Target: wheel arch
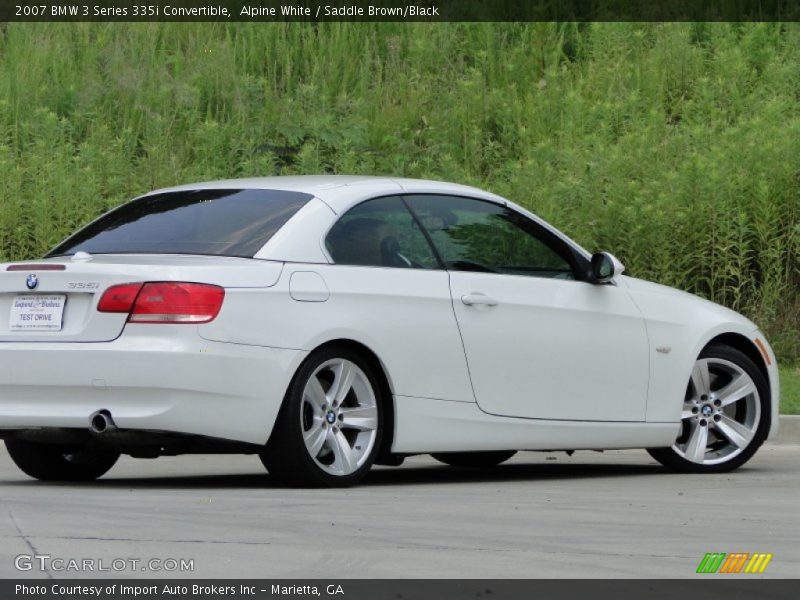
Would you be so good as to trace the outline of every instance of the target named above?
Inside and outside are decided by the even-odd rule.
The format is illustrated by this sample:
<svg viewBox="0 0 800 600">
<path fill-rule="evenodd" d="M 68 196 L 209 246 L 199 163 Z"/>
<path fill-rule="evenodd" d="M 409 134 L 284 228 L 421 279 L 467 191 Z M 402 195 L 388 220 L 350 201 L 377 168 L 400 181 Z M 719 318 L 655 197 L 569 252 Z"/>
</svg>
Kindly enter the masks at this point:
<svg viewBox="0 0 800 600">
<path fill-rule="evenodd" d="M 764 377 L 767 384 L 769 394 L 772 395 L 770 376 L 767 365 L 761 352 L 756 345 L 750 338 L 735 332 L 727 332 L 718 335 L 709 340 L 703 349 L 713 345 L 725 345 L 736 349 L 740 351 L 752 360 Z"/>
<path fill-rule="evenodd" d="M 647 420 L 654 422 L 680 422 L 680 406 L 692 368 L 699 355 L 708 347 L 714 345 L 725 345 L 741 352 L 751 359 L 767 381 L 767 393 L 770 400 L 772 419 L 770 435 L 776 434 L 779 397 L 779 386 L 778 373 L 774 355 L 763 335 L 753 324 L 719 320 L 715 323 L 708 324 L 708 318 L 715 315 L 701 313 L 679 327 L 665 327 L 656 322 L 649 332 L 652 346 L 651 380 L 648 398 Z M 764 352 L 769 357 L 766 361 Z"/>
<path fill-rule="evenodd" d="M 384 413 L 383 434 L 380 448 L 377 455 L 379 459 L 391 453 L 391 449 L 393 445 L 395 436 L 395 401 L 394 388 L 388 370 L 377 354 L 369 347 L 363 343 L 350 338 L 336 338 L 320 344 L 310 351 L 309 356 L 321 350 L 332 348 L 345 348 L 357 353 L 365 359 L 379 380 L 382 394 Z"/>
<path fill-rule="evenodd" d="M 774 360 L 764 344 L 758 337 L 752 339 L 748 336 L 734 331 L 724 330 L 710 336 L 702 345 L 697 353 L 695 361 L 703 358 L 736 362 L 737 355 L 744 354 L 762 375 L 766 391 L 766 399 L 759 388 L 760 416 L 752 426 L 751 433 L 752 438 L 747 440 L 745 446 L 735 441 L 727 433 L 723 433 L 725 444 L 722 448 L 735 447 L 730 456 L 714 454 L 717 450 L 711 449 L 713 461 L 708 462 L 708 449 L 705 445 L 703 457 L 698 463 L 698 456 L 690 457 L 683 454 L 676 446 L 660 448 L 649 448 L 648 452 L 659 462 L 670 469 L 682 472 L 698 473 L 703 472 L 725 472 L 737 468 L 749 460 L 771 433 L 775 426 L 776 418 L 774 404 L 772 373 L 775 369 Z M 702 420 L 702 415 L 697 415 L 701 422 L 693 424 L 695 431 L 706 428 L 706 422 Z M 680 436 L 676 442 L 686 444 L 685 450 L 688 455 L 689 437 L 694 438 L 690 424 L 690 436 L 682 441 Z M 709 396 L 700 396 L 700 402 L 705 401 Z M 739 362 L 738 367 L 744 370 L 744 365 Z M 693 408 L 692 413 L 697 414 L 698 408 Z M 709 420 L 708 428 L 715 424 Z M 712 347 L 717 350 L 708 352 Z M 684 420 L 684 432 L 687 424 Z M 712 413 L 704 413 L 708 417 Z M 719 419 L 715 415 L 714 422 Z"/>
</svg>

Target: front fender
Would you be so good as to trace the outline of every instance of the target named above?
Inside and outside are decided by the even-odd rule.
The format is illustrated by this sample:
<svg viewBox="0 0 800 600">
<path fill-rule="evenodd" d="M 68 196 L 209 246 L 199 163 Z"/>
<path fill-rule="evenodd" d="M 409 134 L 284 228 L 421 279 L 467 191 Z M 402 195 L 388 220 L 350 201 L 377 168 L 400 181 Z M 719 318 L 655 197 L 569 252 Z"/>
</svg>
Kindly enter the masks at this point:
<svg viewBox="0 0 800 600">
<path fill-rule="evenodd" d="M 724 334 L 734 334 L 746 339 L 758 350 L 755 340 L 760 340 L 765 350 L 759 352 L 765 359 L 770 387 L 771 419 L 769 436 L 773 436 L 777 432 L 780 390 L 777 365 L 773 351 L 756 325 L 738 313 L 690 294 L 660 285 L 624 277 L 622 284 L 626 286 L 645 319 L 650 349 L 650 382 L 648 392 L 646 418 L 647 422 L 679 422 L 685 391 L 694 363 L 702 350 L 714 339 Z"/>
</svg>

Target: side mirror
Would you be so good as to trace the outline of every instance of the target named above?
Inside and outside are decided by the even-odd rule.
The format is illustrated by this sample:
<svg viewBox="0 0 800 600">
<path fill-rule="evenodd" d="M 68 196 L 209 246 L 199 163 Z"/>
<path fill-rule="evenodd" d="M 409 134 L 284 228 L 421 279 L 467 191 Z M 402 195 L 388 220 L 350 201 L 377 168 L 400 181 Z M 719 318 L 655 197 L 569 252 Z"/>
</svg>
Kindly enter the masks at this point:
<svg viewBox="0 0 800 600">
<path fill-rule="evenodd" d="M 618 259 L 608 252 L 600 252 L 594 254 L 591 259 L 591 271 L 594 282 L 600 284 L 612 281 L 624 271 L 624 265 Z"/>
</svg>

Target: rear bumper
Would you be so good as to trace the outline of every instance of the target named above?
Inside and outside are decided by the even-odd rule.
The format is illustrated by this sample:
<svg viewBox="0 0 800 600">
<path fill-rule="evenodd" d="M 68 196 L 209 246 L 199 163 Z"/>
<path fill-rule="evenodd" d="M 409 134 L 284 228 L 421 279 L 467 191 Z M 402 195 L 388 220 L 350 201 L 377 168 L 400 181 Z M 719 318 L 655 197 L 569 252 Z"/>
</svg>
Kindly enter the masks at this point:
<svg viewBox="0 0 800 600">
<path fill-rule="evenodd" d="M 98 410 L 109 410 L 118 428 L 183 433 L 257 444 L 266 443 L 293 373 L 307 353 L 303 351 L 211 342 L 200 338 L 195 326 L 128 325 L 122 336 L 112 342 L 94 343 L 0 343 L 0 429 L 71 428 L 88 429 L 90 415 Z"/>
</svg>

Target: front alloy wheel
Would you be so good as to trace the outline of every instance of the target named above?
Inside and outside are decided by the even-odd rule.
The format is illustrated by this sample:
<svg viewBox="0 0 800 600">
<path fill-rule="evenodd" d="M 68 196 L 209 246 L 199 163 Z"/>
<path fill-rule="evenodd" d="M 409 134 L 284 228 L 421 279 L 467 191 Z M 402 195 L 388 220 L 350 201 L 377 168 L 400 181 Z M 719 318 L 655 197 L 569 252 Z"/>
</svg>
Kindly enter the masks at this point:
<svg viewBox="0 0 800 600">
<path fill-rule="evenodd" d="M 736 349 L 725 346 L 711 346 L 702 352 L 695 364 L 688 383 L 681 416 L 682 424 L 681 433 L 672 447 L 649 450 L 650 454 L 665 466 L 685 472 L 721 472 L 735 469 L 750 459 L 766 437 L 769 424 L 769 402 L 768 387 L 763 374 L 748 357 Z"/>
<path fill-rule="evenodd" d="M 382 421 L 380 387 L 368 364 L 357 354 L 345 349 L 331 349 L 312 355 L 299 370 L 291 387 L 262 460 L 271 474 L 290 484 L 310 486 L 338 486 L 355 484 L 369 469 L 374 461 L 380 442 Z"/>
</svg>

